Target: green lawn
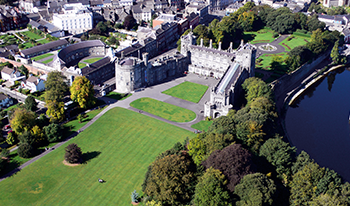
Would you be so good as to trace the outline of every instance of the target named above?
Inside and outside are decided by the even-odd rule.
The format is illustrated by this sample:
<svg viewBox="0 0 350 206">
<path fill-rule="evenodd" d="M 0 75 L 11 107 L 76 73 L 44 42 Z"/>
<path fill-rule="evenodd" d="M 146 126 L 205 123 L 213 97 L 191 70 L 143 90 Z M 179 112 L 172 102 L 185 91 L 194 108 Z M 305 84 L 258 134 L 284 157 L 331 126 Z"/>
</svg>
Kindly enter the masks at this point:
<svg viewBox="0 0 350 206">
<path fill-rule="evenodd" d="M 198 130 L 203 131 L 208 131 L 209 126 L 214 122 L 212 121 L 205 121 L 203 120 L 197 123 L 192 125 L 191 127 Z"/>
<path fill-rule="evenodd" d="M 33 163 L 12 177 L 7 179 L 0 183 L 0 199 L 1 205 L 14 205 L 18 206 L 25 205 L 87 205 L 91 206 L 98 205 L 130 205 L 131 200 L 130 195 L 135 188 L 140 193 L 145 173 L 149 164 L 153 161 L 158 154 L 170 148 L 178 141 L 182 142 L 187 137 L 192 138 L 195 134 L 188 131 L 135 112 L 120 108 L 115 108 L 109 111 L 83 132 L 69 142 Z M 75 143 L 82 148 L 86 163 L 76 167 L 69 167 L 62 164 L 64 153 L 64 148 L 71 143 Z M 102 184 L 98 182 L 98 178 L 103 178 L 106 182 Z"/>
<path fill-rule="evenodd" d="M 78 65 L 79 68 L 83 68 L 87 66 L 85 65 L 87 64 L 79 62 Z"/>
<path fill-rule="evenodd" d="M 262 61 L 258 64 L 256 64 L 257 69 L 258 68 L 261 68 L 267 70 L 271 69 L 269 68 L 272 61 L 272 57 L 275 55 L 281 56 L 285 59 L 287 56 L 286 52 L 281 52 L 283 53 L 273 54 L 265 54 L 261 55 L 258 59 L 262 59 Z"/>
<path fill-rule="evenodd" d="M 287 50 L 285 51 L 289 51 L 294 48 L 298 46 L 301 46 L 306 44 L 311 41 L 311 36 L 307 34 L 296 33 L 296 32 L 288 38 L 284 39 L 283 41 L 278 44 L 282 46 Z M 287 40 L 290 39 L 289 41 Z M 290 38 L 291 37 L 293 38 Z"/>
<path fill-rule="evenodd" d="M 138 109 L 155 115 L 168 120 L 175 122 L 188 122 L 196 118 L 196 115 L 193 111 L 160 101 L 150 98 L 141 98 L 132 102 L 130 105 L 131 106 Z"/>
<path fill-rule="evenodd" d="M 43 37 L 34 33 L 30 31 L 26 31 L 21 33 L 31 39 L 37 40 L 38 39 L 42 39 Z"/>
<path fill-rule="evenodd" d="M 31 44 L 33 43 L 27 42 L 23 44 L 24 46 L 23 50 L 24 49 L 27 49 L 32 47 L 35 45 Z"/>
<path fill-rule="evenodd" d="M 244 32 L 244 37 L 245 41 L 251 41 L 249 42 L 253 44 L 260 43 L 271 43 L 275 39 L 273 36 L 274 31 L 268 28 L 264 28 L 256 32 Z"/>
<path fill-rule="evenodd" d="M 111 92 L 109 93 L 105 96 L 116 100 L 123 100 L 127 98 L 132 95 L 131 93 L 123 94 L 115 92 Z"/>
<path fill-rule="evenodd" d="M 44 61 L 41 62 L 45 64 L 52 62 L 50 61 L 53 61 L 53 58 L 49 58 L 51 59 L 48 59 Z"/>
<path fill-rule="evenodd" d="M 45 44 L 50 42 L 50 41 L 46 39 L 42 39 L 42 40 L 37 41 L 37 43 Z"/>
<path fill-rule="evenodd" d="M 83 123 L 79 123 L 78 119 L 75 119 L 64 124 L 64 128 L 65 127 L 70 129 L 70 131 L 75 132 L 79 130 L 79 129 L 85 125 L 98 114 L 104 109 L 97 109 L 92 111 L 91 111 L 86 114 L 86 118 L 81 122 Z"/>
<path fill-rule="evenodd" d="M 85 62 L 89 64 L 91 64 L 97 61 L 102 59 L 104 57 L 94 57 L 96 58 L 92 58 L 83 60 Z"/>
<path fill-rule="evenodd" d="M 33 58 L 32 59 L 32 60 L 37 61 L 45 58 L 51 56 L 55 55 L 51 53 L 45 53 L 47 54 L 43 54 L 39 56 L 37 56 Z"/>
<path fill-rule="evenodd" d="M 192 102 L 197 103 L 198 103 L 202 97 L 205 93 L 208 88 L 208 86 L 194 83 L 186 81 L 178 85 L 167 90 L 162 92 L 163 93 L 172 96 Z"/>
</svg>

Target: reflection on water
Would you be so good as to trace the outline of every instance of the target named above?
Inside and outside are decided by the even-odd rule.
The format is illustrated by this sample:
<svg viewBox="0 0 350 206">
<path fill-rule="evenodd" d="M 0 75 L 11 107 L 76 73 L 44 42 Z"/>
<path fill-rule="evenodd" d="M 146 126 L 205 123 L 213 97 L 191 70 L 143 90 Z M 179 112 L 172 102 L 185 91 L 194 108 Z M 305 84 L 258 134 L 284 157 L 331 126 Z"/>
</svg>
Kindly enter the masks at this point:
<svg viewBox="0 0 350 206">
<path fill-rule="evenodd" d="M 322 166 L 326 166 L 336 171 L 343 176 L 345 180 L 350 181 L 350 165 L 347 161 L 350 156 L 350 126 L 349 122 L 350 100 L 350 72 L 348 68 L 333 72 L 327 76 L 327 80 L 323 79 L 314 87 L 307 91 L 303 97 L 299 99 L 295 106 L 288 109 L 286 116 L 286 127 L 291 143 L 298 148 L 298 151 L 304 150 Z"/>
</svg>

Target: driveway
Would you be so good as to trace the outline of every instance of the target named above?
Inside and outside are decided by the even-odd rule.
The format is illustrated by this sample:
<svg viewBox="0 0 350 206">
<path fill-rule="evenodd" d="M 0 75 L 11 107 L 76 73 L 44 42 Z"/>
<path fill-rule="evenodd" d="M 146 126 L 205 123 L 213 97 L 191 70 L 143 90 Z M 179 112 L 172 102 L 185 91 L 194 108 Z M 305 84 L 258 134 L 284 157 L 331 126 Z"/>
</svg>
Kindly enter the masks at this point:
<svg viewBox="0 0 350 206">
<path fill-rule="evenodd" d="M 259 49 L 259 46 L 265 45 L 268 43 L 260 43 L 254 44 L 257 48 L 257 58 L 263 54 L 275 54 L 283 52 L 285 52 L 285 48 L 282 46 L 278 44 L 281 42 L 289 36 L 290 35 L 281 35 L 280 37 L 273 41 L 273 42 L 267 44 L 277 47 L 276 48 L 278 49 L 274 51 L 268 51 Z"/>
</svg>

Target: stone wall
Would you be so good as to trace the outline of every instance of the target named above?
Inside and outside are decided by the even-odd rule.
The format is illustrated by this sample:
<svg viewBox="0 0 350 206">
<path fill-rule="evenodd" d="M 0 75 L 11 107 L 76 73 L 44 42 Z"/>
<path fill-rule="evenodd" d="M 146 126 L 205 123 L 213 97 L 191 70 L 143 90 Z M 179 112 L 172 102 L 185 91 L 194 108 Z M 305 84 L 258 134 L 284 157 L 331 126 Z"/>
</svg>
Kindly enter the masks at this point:
<svg viewBox="0 0 350 206">
<path fill-rule="evenodd" d="M 35 67 L 30 65 L 24 64 L 20 62 L 18 62 L 11 60 L 1 57 L 0 58 L 0 62 L 2 63 L 6 62 L 10 62 L 12 64 L 16 67 L 19 67 L 23 65 L 28 69 L 30 73 L 36 74 L 40 73 L 41 74 L 46 74 L 50 72 L 51 71 L 40 68 Z"/>
</svg>

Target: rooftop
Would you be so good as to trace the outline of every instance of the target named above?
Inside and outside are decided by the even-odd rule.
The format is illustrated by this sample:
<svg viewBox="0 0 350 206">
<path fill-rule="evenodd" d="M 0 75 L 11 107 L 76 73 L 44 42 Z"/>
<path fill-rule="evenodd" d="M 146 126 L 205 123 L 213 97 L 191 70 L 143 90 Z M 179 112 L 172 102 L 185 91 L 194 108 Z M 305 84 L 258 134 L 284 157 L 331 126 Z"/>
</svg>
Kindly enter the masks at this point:
<svg viewBox="0 0 350 206">
<path fill-rule="evenodd" d="M 62 46 L 68 44 L 68 41 L 64 39 L 63 39 L 48 43 L 41 45 L 37 46 L 27 49 L 21 51 L 22 54 L 26 56 L 29 55 L 37 53 L 41 51 L 49 50 L 59 46 Z"/>
</svg>

